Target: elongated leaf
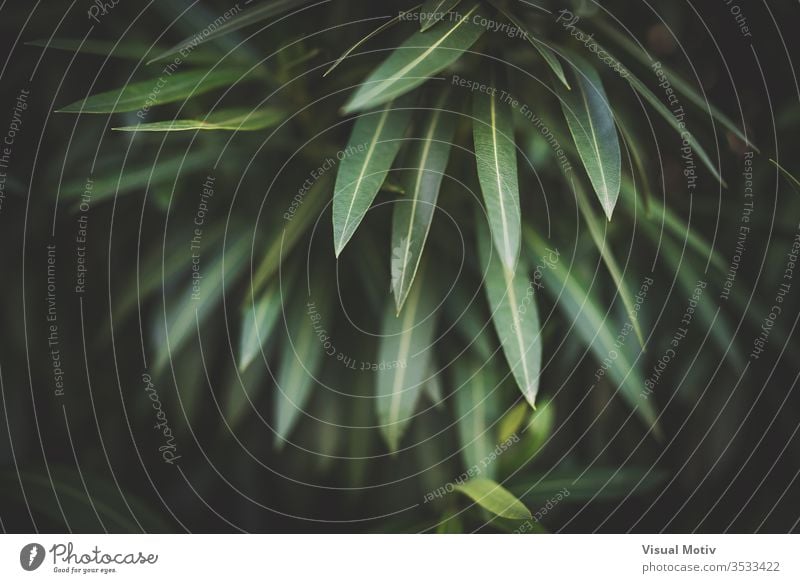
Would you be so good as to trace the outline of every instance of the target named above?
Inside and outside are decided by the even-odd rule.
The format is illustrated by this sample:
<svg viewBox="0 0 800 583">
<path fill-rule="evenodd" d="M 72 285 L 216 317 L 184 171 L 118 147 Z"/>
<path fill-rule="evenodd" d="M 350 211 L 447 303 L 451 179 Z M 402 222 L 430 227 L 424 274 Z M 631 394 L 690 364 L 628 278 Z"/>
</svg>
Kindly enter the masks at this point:
<svg viewBox="0 0 800 583">
<path fill-rule="evenodd" d="M 778 169 L 781 174 L 793 187 L 795 191 L 800 192 L 800 181 L 796 177 L 783 167 L 776 161 L 772 159 L 769 159 L 770 163 L 771 163 Z"/>
<path fill-rule="evenodd" d="M 479 3 L 474 3 L 459 18 L 424 32 L 418 32 L 413 35 L 398 48 L 366 79 L 344 107 L 345 113 L 368 109 L 384 103 L 415 88 L 457 60 L 463 52 L 471 47 L 485 30 L 472 20 L 479 7 Z"/>
<path fill-rule="evenodd" d="M 498 428 L 498 441 L 505 441 L 520 431 L 531 412 L 530 406 L 525 402 L 516 405 L 504 415 Z"/>
<path fill-rule="evenodd" d="M 430 229 L 436 207 L 440 186 L 448 162 L 455 125 L 452 115 L 443 110 L 447 95 L 446 91 L 435 105 L 422 126 L 425 132 L 421 140 L 415 143 L 413 152 L 406 165 L 413 170 L 404 184 L 405 198 L 395 202 L 393 211 L 391 273 L 393 290 L 398 313 L 402 309 L 412 285 Z"/>
<path fill-rule="evenodd" d="M 569 91 L 559 87 L 563 110 L 577 149 L 591 182 L 607 217 L 610 221 L 619 195 L 621 176 L 621 154 L 612 111 L 598 74 L 587 63 L 574 59 L 577 66 L 572 84 L 573 90 Z"/>
<path fill-rule="evenodd" d="M 244 72 L 240 70 L 227 68 L 208 71 L 201 70 L 181 72 L 159 78 L 127 84 L 121 88 L 93 95 L 64 107 L 58 111 L 68 113 L 115 113 L 141 110 L 163 104 L 189 99 L 220 87 L 233 85 L 242 79 Z"/>
<path fill-rule="evenodd" d="M 229 17 L 223 22 L 208 32 L 203 31 L 197 34 L 188 37 L 149 61 L 148 64 L 185 49 L 195 50 L 199 45 L 253 24 L 279 16 L 310 2 L 312 0 L 272 0 L 253 5 L 241 12 Z"/>
<path fill-rule="evenodd" d="M 675 89 L 701 110 L 710 112 L 711 116 L 755 150 L 760 153 L 757 147 L 750 142 L 742 130 L 721 111 L 712 104 L 679 75 L 667 67 L 663 67 L 664 72 Z M 599 19 L 592 22 L 597 25 L 627 52 L 649 68 L 654 64 L 652 60 L 640 47 L 621 32 L 612 26 Z"/>
<path fill-rule="evenodd" d="M 516 155 L 511 108 L 509 104 L 500 102 L 496 90 L 491 94 L 475 93 L 473 104 L 473 135 L 479 180 L 489 222 L 492 238 L 501 263 L 513 273 L 519 254 L 520 244 L 520 207 Z M 497 87 L 493 79 L 492 86 Z"/>
<path fill-rule="evenodd" d="M 609 370 L 609 374 L 616 384 L 622 396 L 643 420 L 659 436 L 660 432 L 656 419 L 657 415 L 653 402 L 642 395 L 644 380 L 638 367 L 628 359 L 626 351 L 618 350 L 615 343 L 617 331 L 612 329 L 612 324 L 597 305 L 591 291 L 584 285 L 560 262 L 555 262 L 552 267 L 544 270 L 542 274 L 547 292 L 558 302 L 558 306 L 566 315 L 571 325 L 600 362 L 615 350 L 618 356 Z M 531 228 L 525 227 L 524 235 L 532 253 L 539 257 L 547 255 L 547 246 Z"/>
<path fill-rule="evenodd" d="M 456 490 L 466 495 L 479 505 L 495 515 L 505 518 L 517 520 L 531 519 L 532 517 L 525 505 L 501 485 L 489 479 L 477 478 L 456 486 Z"/>
<path fill-rule="evenodd" d="M 550 49 L 546 44 L 536 38 L 531 32 L 528 26 L 518 17 L 510 11 L 502 4 L 494 0 L 490 0 L 492 5 L 499 11 L 515 26 L 522 32 L 530 43 L 537 51 L 556 76 L 569 91 L 571 87 L 565 75 L 562 65 L 555 52 Z"/>
<path fill-rule="evenodd" d="M 351 54 L 358 48 L 382 32 L 390 28 L 405 18 L 407 14 L 413 12 L 421 6 L 419 4 L 407 10 L 399 12 L 398 15 L 385 22 L 354 44 L 337 59 L 326 71 L 322 76 L 326 76 L 329 74 L 337 67 Z"/>
<path fill-rule="evenodd" d="M 411 100 L 403 99 L 396 102 L 390 102 L 377 111 L 363 115 L 356 121 L 346 150 L 349 154 L 341 161 L 335 185 L 333 204 L 333 223 L 335 251 L 337 258 L 355 232 L 378 192 L 390 169 L 399 150 L 409 122 Z"/>
<path fill-rule="evenodd" d="M 315 385 L 318 372 L 324 351 L 317 335 L 317 329 L 325 327 L 311 319 L 317 313 L 323 318 L 329 315 L 326 302 L 319 306 L 304 294 L 298 294 L 287 321 L 287 332 L 290 340 L 284 343 L 274 396 L 275 428 L 275 446 L 280 449 L 294 427 L 310 396 L 311 390 Z M 322 293 L 323 298 L 328 297 Z"/>
<path fill-rule="evenodd" d="M 291 296 L 292 285 L 296 274 L 296 268 L 290 268 L 283 274 L 283 278 L 274 278 L 268 285 L 256 303 L 247 302 L 242 312 L 242 327 L 240 339 L 239 370 L 245 371 L 258 355 L 262 347 L 271 334 L 283 309 L 283 299 Z"/>
<path fill-rule="evenodd" d="M 433 310 L 435 306 L 431 296 L 430 281 L 427 286 L 421 269 L 403 310 L 398 317 L 393 308 L 387 309 L 384 319 L 379 354 L 376 384 L 376 407 L 382 433 L 390 450 L 394 452 L 398 449 L 401 438 L 413 414 L 419 396 L 423 387 L 432 349 L 431 344 L 435 326 Z"/>
<path fill-rule="evenodd" d="M 582 187 L 573 180 L 573 184 L 578 200 L 578 204 L 592 238 L 617 287 L 618 294 L 622 300 L 627 312 L 640 346 L 644 347 L 645 343 L 638 319 L 638 315 L 634 307 L 634 298 L 630 292 L 621 270 L 614 257 L 608 241 L 606 241 L 600 221 L 596 218 Z"/>
<path fill-rule="evenodd" d="M 233 109 L 219 111 L 209 114 L 205 119 L 179 119 L 112 128 L 119 131 L 140 132 L 163 132 L 201 130 L 218 130 L 251 131 L 260 130 L 273 126 L 286 117 L 285 112 L 272 108 L 264 108 L 259 110 Z"/>
<path fill-rule="evenodd" d="M 493 368 L 492 361 L 487 362 L 473 361 L 468 358 L 462 358 L 456 366 L 456 374 L 454 392 L 455 414 L 462 455 L 468 469 L 476 469 L 484 478 L 494 478 L 496 474 L 496 464 L 490 463 L 491 454 L 496 446 L 494 426 L 498 421 L 497 405 L 499 393 L 500 377 Z"/>
<path fill-rule="evenodd" d="M 424 32 L 436 24 L 444 20 L 448 12 L 452 10 L 459 4 L 460 0 L 426 0 L 420 11 L 420 29 Z"/>
<path fill-rule="evenodd" d="M 542 346 L 541 333 L 533 287 L 529 282 L 523 261 L 519 263 L 516 273 L 506 268 L 492 251 L 487 229 L 480 222 L 478 246 L 484 271 L 484 286 L 492 313 L 492 319 L 510 369 L 523 396 L 534 407 L 539 385 L 542 354 Z"/>
</svg>

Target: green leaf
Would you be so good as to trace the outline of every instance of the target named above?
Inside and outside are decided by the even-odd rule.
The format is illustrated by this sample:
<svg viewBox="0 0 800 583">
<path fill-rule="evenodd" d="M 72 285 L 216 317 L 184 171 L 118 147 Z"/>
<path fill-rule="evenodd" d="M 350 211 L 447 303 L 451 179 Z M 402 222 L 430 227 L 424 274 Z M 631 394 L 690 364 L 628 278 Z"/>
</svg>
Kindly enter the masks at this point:
<svg viewBox="0 0 800 583">
<path fill-rule="evenodd" d="M 559 262 L 554 262 L 549 269 L 544 269 L 542 274 L 547 292 L 558 302 L 558 307 L 572 320 L 571 325 L 601 363 L 613 351 L 617 351 L 617 358 L 609 369 L 609 374 L 616 384 L 622 396 L 649 427 L 659 436 L 660 430 L 656 420 L 657 415 L 653 402 L 642 395 L 644 380 L 636 363 L 631 363 L 625 351 L 617 349 L 615 342 L 618 331 L 611 329 L 612 323 L 598 306 L 590 290 Z M 546 245 L 531 228 L 525 227 L 524 234 L 533 256 L 544 256 L 548 253 Z"/>
<path fill-rule="evenodd" d="M 456 490 L 466 495 L 478 504 L 493 514 L 505 518 L 517 520 L 531 519 L 532 517 L 529 511 L 522 502 L 502 486 L 490 479 L 477 478 L 456 486 Z"/>
<path fill-rule="evenodd" d="M 444 109 L 448 92 L 445 91 L 433 107 L 422 125 L 425 135 L 414 143 L 413 151 L 404 165 L 413 170 L 407 172 L 404 184 L 405 197 L 395 201 L 393 214 L 391 271 L 392 285 L 398 313 L 402 309 L 412 285 L 431 226 L 442 180 L 448 161 L 456 120 Z"/>
<path fill-rule="evenodd" d="M 793 187 L 797 192 L 800 192 L 800 181 L 796 177 L 783 167 L 776 161 L 770 158 L 769 161 L 778 169 L 781 174 Z"/>
<path fill-rule="evenodd" d="M 404 99 L 397 102 L 389 102 L 379 110 L 362 115 L 356 122 L 345 150 L 348 154 L 340 163 L 334 191 L 333 206 L 333 219 L 335 255 L 338 257 L 364 217 L 386 177 L 402 144 L 411 114 L 411 99 Z"/>
<path fill-rule="evenodd" d="M 239 108 L 216 111 L 210 114 L 203 119 L 178 119 L 140 124 L 113 128 L 113 130 L 135 132 L 164 132 L 179 131 L 212 130 L 254 131 L 271 127 L 287 117 L 285 112 L 272 108 L 267 108 L 252 110 Z"/>
<path fill-rule="evenodd" d="M 242 80 L 245 74 L 242 70 L 223 68 L 210 71 L 196 70 L 176 73 L 158 78 L 128 84 L 118 89 L 90 96 L 67 106 L 57 111 L 68 113 L 114 113 L 134 111 L 191 98 L 223 86 L 231 86 Z"/>
<path fill-rule="evenodd" d="M 519 388 L 526 400 L 534 407 L 540 379 L 542 352 L 541 333 L 533 287 L 528 281 L 524 263 L 520 262 L 516 274 L 500 263 L 492 250 L 487 228 L 480 222 L 478 246 L 484 273 L 484 286 L 492 313 L 492 319 L 503 349 L 507 362 Z"/>
<path fill-rule="evenodd" d="M 385 22 L 354 44 L 337 59 L 326 71 L 322 76 L 326 76 L 329 74 L 337 67 L 351 54 L 358 48 L 371 39 L 404 19 L 406 15 L 414 11 L 420 7 L 418 3 L 417 5 L 405 11 L 400 11 L 398 15 Z"/>
<path fill-rule="evenodd" d="M 453 63 L 476 42 L 485 29 L 472 21 L 480 5 L 475 2 L 467 11 L 445 25 L 414 34 L 392 53 L 361 85 L 344 107 L 345 113 L 368 109 L 384 103 L 417 87 Z"/>
<path fill-rule="evenodd" d="M 473 98 L 473 135 L 478 175 L 493 240 L 501 261 L 506 268 L 513 272 L 519 255 L 520 243 L 520 208 L 516 153 L 511 106 L 499 101 L 496 90 L 491 93 L 476 93 Z M 498 87 L 494 78 L 491 83 L 491 87 Z"/>
<path fill-rule="evenodd" d="M 503 442 L 507 440 L 519 432 L 531 412 L 531 409 L 527 402 L 523 402 L 516 405 L 504 415 L 498 428 L 498 441 Z"/>
<path fill-rule="evenodd" d="M 455 8 L 459 4 L 460 0 L 426 0 L 420 11 L 420 30 L 424 32 L 439 22 L 444 20 L 446 14 Z"/>
<path fill-rule="evenodd" d="M 169 49 L 163 52 L 148 62 L 148 64 L 185 49 L 195 50 L 198 46 L 210 40 L 215 39 L 256 23 L 279 16 L 310 2 L 310 0 L 273 0 L 257 4 L 241 12 L 229 17 L 226 21 L 219 25 L 207 34 L 199 33 L 186 38 Z"/>
<path fill-rule="evenodd" d="M 500 12 L 515 26 L 522 32 L 530 43 L 538 52 L 542 58 L 559 80 L 562 82 L 566 89 L 570 90 L 572 88 L 566 78 L 562 65 L 555 52 L 550 49 L 545 43 L 537 39 L 531 32 L 527 25 L 518 17 L 508 10 L 501 4 L 495 0 L 490 0 L 491 4 Z"/>
<path fill-rule="evenodd" d="M 586 223 L 591 236 L 616 285 L 618 293 L 627 311 L 630 321 L 640 345 L 644 348 L 645 342 L 638 319 L 638 314 L 635 309 L 634 298 L 630 292 L 624 278 L 623 274 L 616 261 L 599 221 L 595 216 L 581 185 L 574 181 L 572 182 L 578 201 L 578 205 Z"/>
<path fill-rule="evenodd" d="M 598 74 L 592 67 L 575 58 L 573 90 L 569 91 L 559 86 L 562 108 L 579 154 L 592 184 L 607 217 L 610 221 L 619 195 L 621 176 L 621 154 L 612 111 Z"/>
<path fill-rule="evenodd" d="M 499 418 L 497 407 L 501 378 L 496 372 L 490 361 L 484 362 L 462 358 L 456 366 L 453 392 L 456 420 L 462 455 L 468 469 L 474 468 L 487 478 L 494 478 L 496 473 L 496 465 L 487 463 L 496 445 L 494 427 Z"/>
<path fill-rule="evenodd" d="M 284 343 L 278 373 L 274 396 L 275 426 L 275 446 L 281 448 L 294 427 L 306 405 L 312 388 L 318 383 L 316 379 L 324 351 L 317 335 L 317 328 L 324 329 L 325 325 L 311 319 L 317 315 L 323 319 L 330 315 L 327 309 L 328 302 L 317 306 L 305 293 L 298 293 L 287 322 L 288 341 Z M 322 298 L 328 297 L 323 293 Z"/>
<path fill-rule="evenodd" d="M 391 452 L 398 450 L 401 437 L 412 417 L 419 396 L 426 381 L 435 325 L 434 309 L 436 305 L 433 300 L 429 281 L 427 286 L 421 269 L 403 310 L 398 317 L 393 307 L 387 309 L 384 318 L 377 365 L 376 396 L 377 413 L 382 433 Z"/>
</svg>

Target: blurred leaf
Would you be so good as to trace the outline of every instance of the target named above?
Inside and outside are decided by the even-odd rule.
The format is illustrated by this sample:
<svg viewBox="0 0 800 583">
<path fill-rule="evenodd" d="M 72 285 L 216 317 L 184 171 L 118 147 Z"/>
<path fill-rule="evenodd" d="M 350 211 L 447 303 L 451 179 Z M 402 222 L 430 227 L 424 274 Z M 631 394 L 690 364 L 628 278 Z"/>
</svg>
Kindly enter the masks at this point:
<svg viewBox="0 0 800 583">
<path fill-rule="evenodd" d="M 783 176 L 794 188 L 798 192 L 800 192 L 800 181 L 793 175 L 789 171 L 784 168 L 776 161 L 772 159 L 768 159 L 779 171 Z"/>
<path fill-rule="evenodd" d="M 453 509 L 447 509 L 443 515 L 436 531 L 437 534 L 460 534 L 464 532 L 464 530 L 461 518 L 458 512 Z"/>
<path fill-rule="evenodd" d="M 288 339 L 283 344 L 274 396 L 275 426 L 275 445 L 279 450 L 288 438 L 307 402 L 312 388 L 318 383 L 318 374 L 323 354 L 323 347 L 317 334 L 317 328 L 324 329 L 325 325 L 311 318 L 319 315 L 320 320 L 329 314 L 327 307 L 327 295 L 322 294 L 323 302 L 320 306 L 309 306 L 310 297 L 303 293 L 297 293 L 286 321 Z"/>
<path fill-rule="evenodd" d="M 392 229 L 392 284 L 398 313 L 402 309 L 413 283 L 430 229 L 436 207 L 440 187 L 448 161 L 455 124 L 454 117 L 442 109 L 446 103 L 448 92 L 444 91 L 421 126 L 426 134 L 414 144 L 413 152 L 404 165 L 413 170 L 406 170 L 408 178 L 404 183 L 405 198 L 395 201 L 394 205 Z"/>
<path fill-rule="evenodd" d="M 614 116 L 599 76 L 595 70 L 585 62 L 575 59 L 573 89 L 569 90 L 559 87 L 562 108 L 579 154 L 592 184 L 607 217 L 610 221 L 619 195 L 621 175 L 621 154 L 614 122 Z"/>
<path fill-rule="evenodd" d="M 72 113 L 116 113 L 133 111 L 192 98 L 221 87 L 233 86 L 242 81 L 246 74 L 244 71 L 230 68 L 219 68 L 210 71 L 196 70 L 181 72 L 159 78 L 130 83 L 118 89 L 93 95 L 62 108 L 57 112 Z"/>
<path fill-rule="evenodd" d="M 396 102 L 389 102 L 379 110 L 362 115 L 356 121 L 346 149 L 348 153 L 340 163 L 335 186 L 333 204 L 333 217 L 335 253 L 338 257 L 364 217 L 386 177 L 402 144 L 411 114 L 410 108 L 413 101 L 407 98 Z"/>
<path fill-rule="evenodd" d="M 407 10 L 398 12 L 398 15 L 385 22 L 357 42 L 341 55 L 326 71 L 322 76 L 326 76 L 329 74 L 337 67 L 351 54 L 358 48 L 371 39 L 404 19 L 406 15 L 413 12 L 421 6 L 418 3 L 417 5 Z"/>
<path fill-rule="evenodd" d="M 520 520 L 531 519 L 532 517 L 525 505 L 506 489 L 492 480 L 477 478 L 456 486 L 455 489 L 466 495 L 478 504 L 493 514 L 504 518 Z"/>
<path fill-rule="evenodd" d="M 522 484 L 515 484 L 509 488 L 522 498 L 533 504 L 547 501 L 565 490 L 569 492 L 567 500 L 574 503 L 586 502 L 592 499 L 599 500 L 618 499 L 631 494 L 640 495 L 654 488 L 666 478 L 664 471 L 647 468 L 604 468 L 598 467 L 585 470 L 558 470 L 549 473 L 549 477 Z"/>
<path fill-rule="evenodd" d="M 424 387 L 425 393 L 428 397 L 434 406 L 440 409 L 444 406 L 444 392 L 441 375 L 439 374 L 435 364 L 430 364 L 427 375 L 428 379 Z"/>
<path fill-rule="evenodd" d="M 486 227 L 479 221 L 478 246 L 484 272 L 484 286 L 492 313 L 492 319 L 510 369 L 521 392 L 531 406 L 535 408 L 535 400 L 539 385 L 542 354 L 542 345 L 540 325 L 532 285 L 528 280 L 523 261 L 518 265 L 516 274 L 501 264 L 493 252 Z"/>
<path fill-rule="evenodd" d="M 420 11 L 420 30 L 424 32 L 439 22 L 444 20 L 446 14 L 455 8 L 459 4 L 460 0 L 426 0 Z"/>
<path fill-rule="evenodd" d="M 272 108 L 266 108 L 254 110 L 250 110 L 243 108 L 216 111 L 210 114 L 203 119 L 176 119 L 165 121 L 153 122 L 113 128 L 113 130 L 135 132 L 162 132 L 200 130 L 219 130 L 252 131 L 264 129 L 275 125 L 288 116 L 285 112 Z"/>
<path fill-rule="evenodd" d="M 510 438 L 514 435 L 519 433 L 524 423 L 527 419 L 531 412 L 531 407 L 525 402 L 516 405 L 503 416 L 498 429 L 498 441 L 503 442 Z"/>
<path fill-rule="evenodd" d="M 473 95 L 473 134 L 478 175 L 493 240 L 501 261 L 505 268 L 513 272 L 519 254 L 520 244 L 520 209 L 516 154 L 511 108 L 509 104 L 500 101 L 495 90 L 490 94 L 480 92 Z M 494 76 L 490 84 L 497 88 Z"/>
<path fill-rule="evenodd" d="M 475 2 L 460 18 L 423 32 L 417 32 L 408 39 L 389 56 L 361 85 L 344 107 L 345 113 L 368 109 L 387 102 L 417 87 L 456 61 L 481 35 L 485 29 L 472 21 L 480 5 Z"/>
<path fill-rule="evenodd" d="M 660 429 L 656 420 L 657 415 L 653 402 L 641 396 L 644 380 L 638 367 L 629 361 L 625 351 L 618 351 L 615 342 L 617 332 L 611 329 L 612 323 L 598 306 L 592 293 L 577 278 L 573 272 L 567 271 L 560 262 L 555 262 L 550 268 L 544 269 L 542 274 L 545 281 L 545 288 L 566 316 L 571 325 L 593 353 L 599 362 L 608 357 L 611 351 L 616 351 L 618 356 L 609 370 L 609 374 L 617 385 L 622 396 L 655 434 L 660 437 Z M 543 256 L 547 254 L 547 248 L 545 244 L 531 228 L 525 228 L 524 234 L 534 256 Z"/>
<path fill-rule="evenodd" d="M 419 273 L 403 311 L 398 316 L 393 308 L 388 308 L 385 313 L 377 366 L 376 393 L 377 414 L 381 429 L 390 451 L 396 451 L 406 427 L 411 420 L 419 396 L 424 384 L 432 349 L 431 345 L 435 327 L 435 304 L 432 297 L 430 282 L 425 282 L 424 267 Z"/>
<path fill-rule="evenodd" d="M 453 393 L 456 420 L 462 456 L 468 469 L 476 468 L 481 475 L 493 479 L 496 474 L 496 464 L 488 463 L 496 446 L 494 427 L 498 420 L 498 409 L 500 378 L 493 369 L 491 361 L 482 362 L 463 357 L 456 363 Z"/>
</svg>

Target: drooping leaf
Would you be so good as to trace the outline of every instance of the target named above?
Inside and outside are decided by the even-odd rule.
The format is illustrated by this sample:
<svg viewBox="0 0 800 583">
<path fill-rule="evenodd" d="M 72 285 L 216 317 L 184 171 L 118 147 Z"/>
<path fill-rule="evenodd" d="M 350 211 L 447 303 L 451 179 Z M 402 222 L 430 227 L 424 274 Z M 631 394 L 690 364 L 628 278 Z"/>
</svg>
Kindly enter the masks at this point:
<svg viewBox="0 0 800 583">
<path fill-rule="evenodd" d="M 491 0 L 491 4 L 499 11 L 515 26 L 522 32 L 530 43 L 538 52 L 542 58 L 559 80 L 562 82 L 566 89 L 570 90 L 571 87 L 565 75 L 562 65 L 555 52 L 548 47 L 545 43 L 536 38 L 527 25 L 518 17 L 499 2 L 495 0 Z"/>
<path fill-rule="evenodd" d="M 293 429 L 308 401 L 312 389 L 317 382 L 317 376 L 324 352 L 316 331 L 325 327 L 316 320 L 316 314 L 322 319 L 329 315 L 326 301 L 319 305 L 303 292 L 297 296 L 286 321 L 288 339 L 283 346 L 274 395 L 275 422 L 274 426 L 276 447 L 281 448 Z"/>
<path fill-rule="evenodd" d="M 274 126 L 280 121 L 286 118 L 286 113 L 274 108 L 265 108 L 254 110 L 242 109 L 229 109 L 214 112 L 202 119 L 177 119 L 112 128 L 119 131 L 138 132 L 164 132 L 202 130 L 218 130 L 251 131 L 259 130 Z"/>
<path fill-rule="evenodd" d="M 575 58 L 575 74 L 571 76 L 573 89 L 569 90 L 559 87 L 562 108 L 578 152 L 607 218 L 610 220 L 619 195 L 621 176 L 621 154 L 612 110 L 598 74 L 589 64 Z"/>
<path fill-rule="evenodd" d="M 376 394 L 376 408 L 381 431 L 391 452 L 397 451 L 402 436 L 413 415 L 415 407 L 426 380 L 435 324 L 434 304 L 429 282 L 425 281 L 424 272 L 421 268 L 405 306 L 398 317 L 393 307 L 387 309 L 384 318 L 377 365 Z"/>
<path fill-rule="evenodd" d="M 417 87 L 454 62 L 477 41 L 485 29 L 474 22 L 473 18 L 480 5 L 474 2 L 467 10 L 456 19 L 423 32 L 415 33 L 391 54 L 361 85 L 344 107 L 345 113 L 368 109 L 387 102 Z"/>
<path fill-rule="evenodd" d="M 516 154 L 511 107 L 508 103 L 501 102 L 497 90 L 489 94 L 481 92 L 475 94 L 473 98 L 473 135 L 478 175 L 488 218 L 492 239 L 501 262 L 509 270 L 513 272 L 518 258 L 520 246 L 520 209 Z M 493 78 L 491 86 L 497 88 L 497 83 Z"/>
<path fill-rule="evenodd" d="M 496 474 L 496 465 L 490 462 L 491 455 L 496 445 L 494 428 L 499 418 L 497 407 L 501 378 L 494 369 L 492 361 L 484 362 L 463 358 L 456 363 L 453 393 L 456 420 L 462 455 L 468 469 L 476 469 L 483 478 L 494 478 Z"/>
<path fill-rule="evenodd" d="M 559 262 L 554 262 L 551 268 L 545 269 L 542 274 L 546 290 L 558 304 L 558 308 L 564 312 L 570 325 L 583 340 L 599 361 L 607 358 L 612 351 L 617 351 L 617 358 L 609 369 L 609 375 L 616 384 L 621 395 L 642 419 L 648 428 L 652 427 L 656 435 L 660 435 L 660 429 L 657 424 L 657 415 L 653 401 L 642 395 L 644 380 L 637 365 L 630 361 L 626 351 L 618 350 L 616 343 L 617 330 L 612 328 L 612 323 L 598 306 L 591 290 L 580 281 L 576 275 Z M 548 255 L 547 246 L 531 228 L 527 227 L 523 232 L 532 254 L 539 257 Z"/>
<path fill-rule="evenodd" d="M 337 258 L 355 232 L 377 194 L 389 171 L 399 150 L 410 119 L 412 101 L 406 97 L 396 102 L 391 101 L 378 110 L 362 115 L 355 124 L 345 151 L 349 152 L 340 163 L 335 185 L 333 203 L 333 223 L 335 251 Z"/>
<path fill-rule="evenodd" d="M 792 174 L 782 166 L 776 161 L 772 159 L 768 160 L 774 165 L 785 179 L 792 185 L 796 192 L 800 192 L 800 181 Z"/>
<path fill-rule="evenodd" d="M 539 385 L 542 354 L 541 332 L 533 288 L 528 279 L 524 262 L 520 262 L 515 272 L 505 267 L 498 259 L 497 254 L 493 253 L 488 231 L 483 224 L 479 222 L 478 237 L 478 244 L 484 275 L 484 286 L 492 314 L 492 319 L 510 369 L 519 388 L 526 400 L 534 407 Z"/>
<path fill-rule="evenodd" d="M 501 485 L 489 479 L 477 478 L 456 486 L 456 490 L 466 495 L 478 504 L 493 514 L 500 517 L 517 520 L 524 520 L 533 518 L 523 503 Z"/>
<path fill-rule="evenodd" d="M 455 124 L 455 120 L 444 108 L 448 92 L 444 92 L 426 118 L 422 126 L 425 133 L 419 141 L 415 141 L 412 153 L 405 164 L 408 168 L 404 185 L 405 197 L 394 202 L 392 230 L 392 249 L 391 266 L 392 286 L 398 312 L 402 309 L 412 285 L 431 226 L 442 180 L 448 161 Z"/>
<path fill-rule="evenodd" d="M 578 201 L 578 205 L 586 223 L 591 236 L 616 285 L 618 295 L 621 299 L 627 311 L 630 321 L 639 343 L 643 348 L 645 343 L 635 306 L 635 299 L 630 292 L 620 268 L 605 237 L 604 230 L 600 222 L 595 216 L 581 185 L 573 180 L 573 185 Z"/>
<path fill-rule="evenodd" d="M 406 15 L 413 12 L 421 6 L 419 4 L 405 11 L 400 11 L 398 15 L 385 22 L 354 44 L 337 59 L 326 71 L 322 76 L 326 76 L 329 74 L 337 67 L 351 54 L 358 48 L 371 39 L 404 19 Z"/>
<path fill-rule="evenodd" d="M 436 24 L 444 20 L 448 12 L 452 11 L 455 7 L 459 4 L 460 0 L 426 0 L 420 11 L 420 30 L 424 32 Z"/>
<path fill-rule="evenodd" d="M 279 16 L 310 2 L 312 0 L 272 0 L 253 5 L 241 12 L 233 15 L 206 34 L 196 34 L 188 37 L 149 61 L 148 64 L 188 48 L 193 51 L 202 44 L 245 27 Z"/>
<path fill-rule="evenodd" d="M 130 83 L 118 89 L 93 95 L 62 108 L 57 111 L 68 113 L 117 113 L 148 109 L 160 105 L 193 98 L 220 87 L 233 85 L 243 80 L 245 73 L 241 70 L 226 68 L 219 68 L 211 71 L 199 70 L 180 72 L 159 78 Z"/>
</svg>

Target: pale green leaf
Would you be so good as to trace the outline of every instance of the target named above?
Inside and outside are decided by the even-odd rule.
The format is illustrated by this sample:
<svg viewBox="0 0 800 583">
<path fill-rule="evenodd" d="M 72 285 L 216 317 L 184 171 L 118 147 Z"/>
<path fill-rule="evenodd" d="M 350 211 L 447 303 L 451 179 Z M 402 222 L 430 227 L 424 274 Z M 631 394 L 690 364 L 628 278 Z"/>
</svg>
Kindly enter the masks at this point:
<svg viewBox="0 0 800 583">
<path fill-rule="evenodd" d="M 477 478 L 456 486 L 455 489 L 466 495 L 478 504 L 493 514 L 505 518 L 517 520 L 532 519 L 530 512 L 523 503 L 501 485 L 489 479 Z"/>
<path fill-rule="evenodd" d="M 461 448 L 461 453 L 468 469 L 476 468 L 482 477 L 494 478 L 496 474 L 496 464 L 490 463 L 493 450 L 496 446 L 494 426 L 499 420 L 498 408 L 499 390 L 501 379 L 492 365 L 492 361 L 482 362 L 463 357 L 456 363 L 453 393 L 456 421 Z"/>
<path fill-rule="evenodd" d="M 177 119 L 166 121 L 153 122 L 112 128 L 119 131 L 140 132 L 159 132 L 211 130 L 254 131 L 271 127 L 287 117 L 285 112 L 272 108 L 267 108 L 252 110 L 241 108 L 216 111 L 201 119 Z"/>
<path fill-rule="evenodd" d="M 391 101 L 378 110 L 362 115 L 355 123 L 346 150 L 348 154 L 340 163 L 335 185 L 333 203 L 333 220 L 335 252 L 338 257 L 363 219 L 385 179 L 403 142 L 411 113 L 410 106 L 412 102 L 408 97 L 396 102 Z"/>
<path fill-rule="evenodd" d="M 447 13 L 454 9 L 459 4 L 460 0 L 426 0 L 420 11 L 420 28 L 423 32 L 445 19 Z M 453 17 L 457 17 L 457 13 L 453 13 Z"/>
<path fill-rule="evenodd" d="M 523 261 L 518 265 L 516 273 L 505 267 L 493 252 L 486 227 L 480 222 L 478 247 L 484 272 L 484 286 L 492 313 L 492 319 L 510 369 L 521 392 L 531 406 L 535 408 L 535 401 L 539 386 L 542 355 L 542 339 L 533 287 L 529 282 Z"/>
<path fill-rule="evenodd" d="M 456 121 L 444 108 L 447 92 L 441 97 L 435 104 L 422 125 L 425 134 L 415 142 L 411 154 L 404 165 L 414 171 L 406 171 L 407 179 L 404 183 L 405 197 L 395 201 L 393 214 L 391 271 L 392 285 L 398 312 L 402 309 L 413 283 L 430 229 L 436 207 L 440 187 L 448 161 Z"/>
<path fill-rule="evenodd" d="M 485 29 L 472 21 L 480 5 L 476 2 L 458 18 L 423 32 L 415 33 L 391 54 L 361 85 L 343 108 L 346 113 L 368 109 L 384 103 L 417 87 L 453 63 L 476 42 Z"/>
</svg>

